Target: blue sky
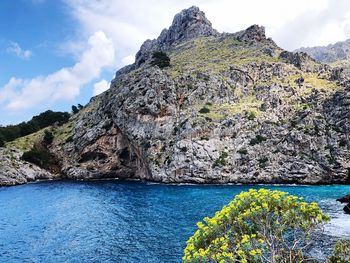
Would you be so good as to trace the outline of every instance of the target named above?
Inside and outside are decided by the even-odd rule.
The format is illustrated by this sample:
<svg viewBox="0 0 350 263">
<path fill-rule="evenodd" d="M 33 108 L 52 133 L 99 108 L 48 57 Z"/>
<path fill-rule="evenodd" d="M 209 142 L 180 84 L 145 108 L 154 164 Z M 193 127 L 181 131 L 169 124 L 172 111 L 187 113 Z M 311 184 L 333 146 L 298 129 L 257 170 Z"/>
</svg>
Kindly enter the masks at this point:
<svg viewBox="0 0 350 263">
<path fill-rule="evenodd" d="M 302 46 L 325 45 L 350 38 L 350 1 L 346 0 L 267 0 L 263 1 L 257 0 L 198 0 L 194 1 L 182 0 L 25 0 L 0 0 L 0 125 L 12 124 L 28 120 L 33 116 L 48 109 L 66 111 L 70 111 L 72 104 L 86 104 L 92 96 L 106 90 L 117 69 L 133 62 L 135 54 L 145 39 L 157 37 L 162 29 L 169 26 L 174 15 L 183 9 L 195 5 L 199 6 L 205 13 L 215 28 L 222 32 L 235 32 L 246 28 L 253 24 L 265 25 L 267 35 L 272 38 L 283 48 L 293 50 Z"/>
<path fill-rule="evenodd" d="M 0 4 L 0 86 L 3 90 L 3 94 L 0 93 L 0 105 L 1 111 L 0 124 L 4 125 L 29 120 L 32 116 L 48 109 L 70 111 L 71 105 L 79 103 L 86 104 L 94 94 L 94 84 L 104 80 L 105 86 L 112 79 L 116 65 L 111 67 L 112 62 L 107 63 L 106 67 L 102 66 L 103 70 L 91 79 L 88 76 L 86 81 L 78 81 L 80 90 L 77 94 L 63 98 L 51 99 L 50 96 L 55 96 L 54 92 L 26 105 L 29 99 L 25 94 L 21 94 L 21 90 L 25 90 L 26 84 L 17 85 L 15 89 L 18 93 L 14 96 L 21 97 L 16 103 L 12 103 L 17 99 L 12 98 L 3 99 L 11 93 L 3 88 L 9 83 L 12 77 L 27 82 L 39 77 L 45 78 L 64 68 L 68 69 L 75 65 L 80 60 L 79 56 L 85 52 L 79 50 L 75 52 L 71 46 L 76 42 L 81 41 L 79 33 L 80 27 L 69 6 L 66 2 L 53 0 L 19 0 L 15 1 L 9 0 L 2 0 Z M 34 94 L 36 98 L 41 95 L 40 88 L 43 92 L 48 88 L 44 86 L 34 89 L 39 94 Z M 58 81 L 50 81 L 41 80 L 39 84 L 52 82 L 54 86 Z"/>
<path fill-rule="evenodd" d="M 73 18 L 69 14 L 68 8 L 58 1 L 50 1 L 40 4 L 40 2 L 22 0 L 22 1 L 6 1 L 0 1 L 0 70 L 0 86 L 3 87 L 9 80 L 12 76 L 28 79 L 41 75 L 47 75 L 63 66 L 68 66 L 74 63 L 72 57 L 60 54 L 59 49 L 59 43 L 68 38 L 74 35 L 74 29 L 71 25 L 73 22 Z M 13 111 L 14 114 L 10 114 L 10 110 L 2 109 L 0 123 L 16 122 L 27 119 L 33 114 L 30 111 L 17 113 Z M 10 50 L 13 45 L 18 45 L 22 52 L 29 51 L 29 56 L 25 57 Z M 68 109 L 63 105 L 55 105 L 55 108 Z"/>
</svg>

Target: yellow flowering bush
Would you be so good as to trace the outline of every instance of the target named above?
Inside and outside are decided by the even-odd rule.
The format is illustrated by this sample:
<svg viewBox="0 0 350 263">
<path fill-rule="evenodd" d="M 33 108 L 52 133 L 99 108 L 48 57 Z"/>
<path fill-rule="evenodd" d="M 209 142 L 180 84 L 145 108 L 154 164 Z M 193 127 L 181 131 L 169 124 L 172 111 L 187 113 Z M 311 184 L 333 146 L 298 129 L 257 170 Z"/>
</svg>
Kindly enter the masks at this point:
<svg viewBox="0 0 350 263">
<path fill-rule="evenodd" d="M 226 206 L 225 206 L 211 218 L 206 217 L 203 221 L 197 223 L 198 230 L 188 239 L 186 247 L 184 251 L 183 262 L 217 262 L 221 263 L 232 262 L 299 262 L 306 257 L 304 252 L 311 244 L 311 236 L 317 228 L 321 227 L 330 219 L 327 215 L 323 213 L 316 203 L 310 203 L 304 202 L 302 198 L 290 195 L 285 192 L 262 189 L 258 190 L 251 189 L 247 192 L 243 192 L 238 195 Z"/>
</svg>

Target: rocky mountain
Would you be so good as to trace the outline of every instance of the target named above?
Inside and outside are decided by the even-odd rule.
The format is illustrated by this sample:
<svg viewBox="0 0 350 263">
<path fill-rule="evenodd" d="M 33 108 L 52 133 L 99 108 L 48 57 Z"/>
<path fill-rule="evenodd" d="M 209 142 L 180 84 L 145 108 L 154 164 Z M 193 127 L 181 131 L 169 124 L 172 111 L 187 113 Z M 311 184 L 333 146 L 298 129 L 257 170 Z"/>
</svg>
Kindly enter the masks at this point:
<svg viewBox="0 0 350 263">
<path fill-rule="evenodd" d="M 301 48 L 295 51 L 301 52 L 305 52 L 308 54 L 318 62 L 327 63 L 331 65 L 336 67 L 340 67 L 344 68 L 345 72 L 350 73 L 350 39 L 342 42 L 338 42 L 335 44 L 331 44 L 327 46 L 321 46 L 313 47 Z"/>
<path fill-rule="evenodd" d="M 350 183 L 350 177 L 350 85 L 349 80 L 340 69 L 316 62 L 304 52 L 287 52 L 278 47 L 273 40 L 266 38 L 264 28 L 256 25 L 236 33 L 218 33 L 197 7 L 191 7 L 176 15 L 170 28 L 163 30 L 157 39 L 145 41 L 136 56 L 135 63 L 119 70 L 108 91 L 92 99 L 88 105 L 61 127 L 50 127 L 55 139 L 49 150 L 61 164 L 61 176 L 74 179 L 117 178 L 141 179 L 169 183 L 189 182 L 194 183 Z M 170 57 L 170 67 L 160 68 L 152 63 L 152 55 L 157 51 L 165 52 Z M 21 149 L 27 151 L 40 137 L 40 133 L 26 138 L 21 138 Z M 17 141 L 6 147 L 18 147 Z"/>
<path fill-rule="evenodd" d="M 37 166 L 21 160 L 23 152 L 17 149 L 13 148 L 9 149 L 5 148 L 0 148 L 0 185 L 7 185 L 7 186 L 25 183 L 38 180 L 50 180 L 57 179 L 61 178 L 61 175 L 51 173 Z"/>
</svg>

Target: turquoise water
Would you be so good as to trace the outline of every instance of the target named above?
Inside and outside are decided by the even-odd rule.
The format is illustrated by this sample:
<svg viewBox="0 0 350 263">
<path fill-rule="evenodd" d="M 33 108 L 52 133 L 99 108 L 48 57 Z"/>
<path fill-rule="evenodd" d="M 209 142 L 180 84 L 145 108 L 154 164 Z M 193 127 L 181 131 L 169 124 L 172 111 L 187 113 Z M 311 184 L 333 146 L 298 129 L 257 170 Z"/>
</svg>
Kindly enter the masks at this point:
<svg viewBox="0 0 350 263">
<path fill-rule="evenodd" d="M 158 262 L 180 262 L 185 242 L 194 231 L 196 222 L 207 216 L 212 215 L 241 191 L 247 190 L 253 186 L 211 186 L 149 184 L 140 182 L 101 181 L 97 182 L 63 182 L 45 182 L 5 188 L 0 188 L 0 262 Z M 342 214 L 342 205 L 334 201 L 338 197 L 350 193 L 350 186 L 263 186 L 268 188 L 283 190 L 304 197 L 309 201 L 317 201 L 323 209 L 331 215 L 332 221 L 326 228 L 326 235 L 350 237 L 350 216 Z"/>
</svg>

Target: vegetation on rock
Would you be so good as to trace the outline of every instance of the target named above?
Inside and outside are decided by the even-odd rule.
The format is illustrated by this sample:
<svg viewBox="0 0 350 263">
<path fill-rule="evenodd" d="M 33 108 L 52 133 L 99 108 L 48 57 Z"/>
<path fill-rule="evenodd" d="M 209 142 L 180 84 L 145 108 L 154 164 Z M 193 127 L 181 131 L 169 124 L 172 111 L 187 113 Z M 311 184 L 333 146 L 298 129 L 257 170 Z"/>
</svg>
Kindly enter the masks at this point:
<svg viewBox="0 0 350 263">
<path fill-rule="evenodd" d="M 200 109 L 199 112 L 200 113 L 205 114 L 210 112 L 210 109 L 206 107 L 204 107 Z"/>
<path fill-rule="evenodd" d="M 53 142 L 55 137 L 52 132 L 47 129 L 40 131 L 44 133 L 38 133 L 39 136 L 32 138 L 37 138 L 33 141 L 31 146 L 28 146 L 29 150 L 27 149 L 23 154 L 21 158 L 23 160 L 29 162 L 47 170 L 54 171 L 57 165 L 57 161 L 54 156 L 54 154 L 50 152 L 49 147 Z"/>
<path fill-rule="evenodd" d="M 76 107 L 78 106 L 72 105 L 71 109 L 72 107 L 72 113 L 75 114 L 79 112 L 79 109 Z"/>
<path fill-rule="evenodd" d="M 35 164 L 42 168 L 49 169 L 54 163 L 55 165 L 55 161 L 50 152 L 45 148 L 44 148 L 35 147 L 30 150 L 23 153 L 22 158 L 22 160 Z"/>
<path fill-rule="evenodd" d="M 43 142 L 47 145 L 53 144 L 52 143 L 54 139 L 54 135 L 49 131 L 45 130 L 43 140 Z"/>
<path fill-rule="evenodd" d="M 156 39 L 146 41 L 137 53 L 135 63 L 119 70 L 108 91 L 94 98 L 84 107 L 74 106 L 80 111 L 72 116 L 68 122 L 61 126 L 48 129 L 55 136 L 50 150 L 61 159 L 64 174 L 71 178 L 95 178 L 115 176 L 132 177 L 165 182 L 224 183 L 291 183 L 295 182 L 308 184 L 327 183 L 344 183 L 348 181 L 348 168 L 345 161 L 349 156 L 347 133 L 349 129 L 349 103 L 349 80 L 341 71 L 316 62 L 304 53 L 295 53 L 284 51 L 265 35 L 264 28 L 256 25 L 235 33 L 218 33 L 198 8 L 193 7 L 183 11 L 174 18 L 173 24 Z M 42 138 L 45 131 L 41 130 L 6 144 L 10 147 L 14 146 L 26 151 L 30 150 L 37 140 Z M 119 154 L 125 149 L 129 150 L 129 160 L 121 160 Z"/>
<path fill-rule="evenodd" d="M 214 167 L 219 166 L 225 166 L 227 164 L 227 160 L 226 160 L 228 156 L 228 153 L 226 152 L 222 152 L 219 157 L 220 158 L 216 159 L 213 165 Z"/>
<path fill-rule="evenodd" d="M 305 252 L 312 244 L 312 237 L 318 229 L 322 228 L 323 224 L 329 220 L 329 217 L 323 213 L 316 203 L 308 203 L 297 197 L 284 192 L 263 189 L 257 190 L 250 189 L 248 192 L 243 192 L 235 197 L 234 200 L 217 213 L 211 218 L 206 217 L 203 222 L 197 223 L 198 229 L 192 237 L 187 241 L 187 245 L 184 251 L 183 262 L 240 262 L 244 263 L 251 262 L 301 262 L 309 257 Z"/>
<path fill-rule="evenodd" d="M 169 67 L 170 65 L 170 59 L 166 53 L 164 52 L 154 52 L 152 56 L 152 58 L 151 65 L 156 66 L 157 66 L 162 69 L 162 68 Z"/>
<path fill-rule="evenodd" d="M 4 147 L 5 145 L 5 141 L 2 135 L 0 133 L 0 147 Z"/>
<path fill-rule="evenodd" d="M 66 112 L 56 112 L 49 110 L 38 115 L 33 117 L 30 121 L 21 123 L 16 125 L 9 125 L 4 127 L 0 127 L 0 136 L 2 136 L 4 141 L 8 142 L 27 135 L 31 134 L 49 126 L 56 124 L 61 125 L 67 122 L 70 118 L 70 114 Z"/>
<path fill-rule="evenodd" d="M 335 245 L 333 251 L 332 255 L 327 259 L 327 263 L 349 263 L 350 261 L 350 240 L 338 240 Z"/>
</svg>

